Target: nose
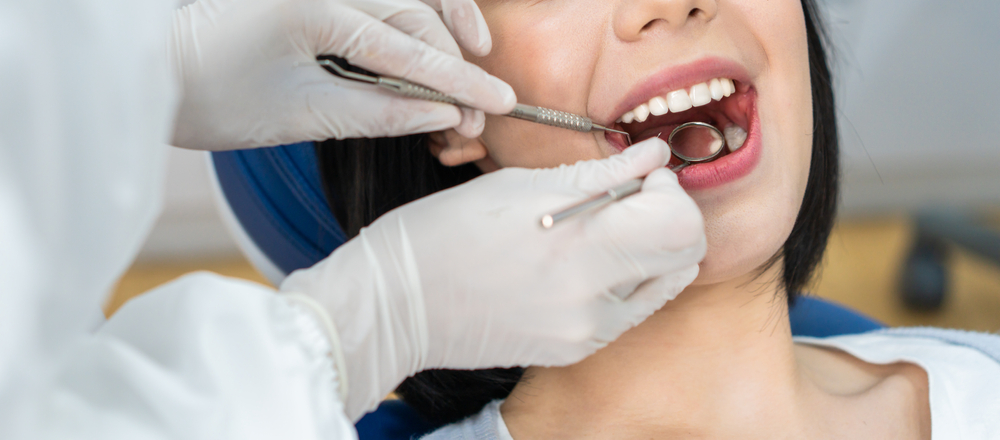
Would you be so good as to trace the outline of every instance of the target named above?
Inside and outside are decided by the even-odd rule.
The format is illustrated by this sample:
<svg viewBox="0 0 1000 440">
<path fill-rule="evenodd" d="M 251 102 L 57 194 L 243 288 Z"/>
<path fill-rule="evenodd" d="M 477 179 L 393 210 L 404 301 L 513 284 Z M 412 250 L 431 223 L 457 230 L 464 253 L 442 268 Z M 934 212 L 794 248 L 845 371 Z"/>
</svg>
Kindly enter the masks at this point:
<svg viewBox="0 0 1000 440">
<path fill-rule="evenodd" d="M 718 4 L 716 0 L 626 0 L 621 2 L 614 20 L 614 29 L 618 38 L 624 41 L 635 41 L 640 39 L 647 33 L 659 31 L 674 31 L 709 22 L 716 16 L 718 9 Z"/>
</svg>

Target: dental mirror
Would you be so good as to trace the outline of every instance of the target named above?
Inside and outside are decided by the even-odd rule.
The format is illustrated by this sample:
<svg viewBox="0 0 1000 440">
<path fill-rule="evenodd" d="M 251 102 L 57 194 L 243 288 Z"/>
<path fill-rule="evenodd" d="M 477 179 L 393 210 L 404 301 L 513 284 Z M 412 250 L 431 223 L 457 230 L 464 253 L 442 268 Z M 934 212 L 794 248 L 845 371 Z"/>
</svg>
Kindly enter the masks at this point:
<svg viewBox="0 0 1000 440">
<path fill-rule="evenodd" d="M 678 165 L 669 167 L 673 172 L 678 172 L 692 164 L 708 162 L 713 160 L 721 154 L 726 144 L 724 134 L 717 128 L 711 124 L 700 122 L 689 122 L 680 125 L 671 131 L 667 141 L 673 155 L 683 162 Z"/>
<path fill-rule="evenodd" d="M 700 122 L 689 122 L 680 125 L 673 129 L 667 139 L 667 143 L 671 150 L 672 155 L 680 159 L 683 163 L 667 167 L 676 173 L 693 164 L 709 162 L 717 158 L 726 146 L 724 134 L 717 128 L 711 124 Z M 636 193 L 641 189 L 643 178 L 631 180 L 553 214 L 544 215 L 540 221 L 542 228 L 547 229 L 566 219 L 582 213 L 597 209 L 612 202 L 629 196 Z"/>
</svg>

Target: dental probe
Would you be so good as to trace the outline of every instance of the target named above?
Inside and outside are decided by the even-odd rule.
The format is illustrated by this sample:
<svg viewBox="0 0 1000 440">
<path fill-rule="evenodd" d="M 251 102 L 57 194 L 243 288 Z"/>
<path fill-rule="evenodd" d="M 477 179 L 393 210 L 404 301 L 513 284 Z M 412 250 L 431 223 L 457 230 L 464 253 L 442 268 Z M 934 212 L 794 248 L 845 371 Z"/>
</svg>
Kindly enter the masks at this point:
<svg viewBox="0 0 1000 440">
<path fill-rule="evenodd" d="M 347 70 L 331 60 L 317 60 L 317 64 L 333 69 L 335 74 L 344 78 L 373 84 L 405 97 L 445 103 L 463 107 L 469 107 L 454 98 L 438 91 L 402 79 L 357 73 Z M 589 118 L 571 113 L 518 103 L 512 112 L 505 115 L 506 116 L 536 123 L 580 132 L 603 131 L 618 133 L 624 135 L 630 146 L 631 141 L 628 133 L 596 124 Z"/>
<path fill-rule="evenodd" d="M 688 122 L 673 129 L 668 137 L 667 143 L 671 150 L 672 154 L 683 162 L 674 166 L 667 166 L 671 171 L 678 173 L 691 164 L 709 162 L 717 158 L 726 146 L 725 136 L 717 127 L 701 122 Z M 553 214 L 544 215 L 540 220 L 541 226 L 545 229 L 549 229 L 561 221 L 579 214 L 598 209 L 610 203 L 624 198 L 639 192 L 645 177 L 630 180 Z M 677 152 L 674 146 L 674 139 L 677 134 L 688 129 L 708 129 L 713 140 L 710 146 L 710 153 L 706 155 L 693 157 Z"/>
<path fill-rule="evenodd" d="M 641 188 L 644 178 L 636 178 L 628 181 L 620 185 L 614 187 L 600 194 L 594 196 L 556 213 L 543 216 L 541 220 L 542 227 L 546 229 L 552 228 L 555 224 L 570 217 L 602 207 L 614 201 L 620 200 L 638 192 Z"/>
</svg>

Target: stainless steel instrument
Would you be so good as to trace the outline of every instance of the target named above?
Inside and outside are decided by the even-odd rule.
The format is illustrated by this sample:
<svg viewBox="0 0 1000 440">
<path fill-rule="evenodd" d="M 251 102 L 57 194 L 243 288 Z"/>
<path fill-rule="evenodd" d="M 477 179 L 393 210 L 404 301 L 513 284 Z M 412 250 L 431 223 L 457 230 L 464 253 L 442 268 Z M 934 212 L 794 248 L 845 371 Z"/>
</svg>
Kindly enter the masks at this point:
<svg viewBox="0 0 1000 440">
<path fill-rule="evenodd" d="M 349 71 L 331 60 L 316 60 L 319 65 L 330 68 L 338 76 L 375 85 L 406 97 L 450 104 L 465 107 L 469 107 L 450 96 L 435 90 L 403 79 L 374 75 L 370 75 Z M 630 143 L 630 138 L 628 133 L 596 124 L 589 118 L 571 113 L 518 103 L 512 112 L 506 114 L 506 116 L 546 125 L 580 132 L 607 131 L 623 134 Z"/>
<path fill-rule="evenodd" d="M 709 162 L 718 157 L 726 146 L 724 134 L 716 127 L 706 123 L 698 122 L 688 122 L 673 129 L 667 140 L 673 155 L 681 159 L 682 163 L 668 168 L 675 172 L 679 172 L 691 164 Z M 555 213 L 543 216 L 540 222 L 542 227 L 546 229 L 551 228 L 560 222 L 571 217 L 600 208 L 610 203 L 624 198 L 636 193 L 641 189 L 643 178 L 631 180 Z M 703 140 L 693 139 L 697 144 L 685 149 L 675 147 L 676 137 L 685 131 L 698 130 L 707 136 L 701 136 Z M 677 151 L 699 151 L 704 154 L 699 154 L 691 157 Z"/>
<path fill-rule="evenodd" d="M 673 129 L 667 140 L 673 155 L 682 160 L 681 164 L 670 167 L 675 173 L 692 164 L 708 162 L 717 158 L 725 147 L 725 137 L 719 129 L 709 124 L 701 122 L 688 122 Z M 343 78 L 372 84 L 406 97 L 450 104 L 463 107 L 469 106 L 448 95 L 435 90 L 403 79 L 353 72 L 330 60 L 317 60 L 317 64 L 328 68 L 336 75 Z M 590 118 L 572 113 L 518 103 L 506 116 L 536 123 L 581 132 L 604 131 L 622 134 L 631 146 L 631 136 L 626 132 L 595 124 Z M 642 187 L 643 178 L 631 180 L 553 214 L 544 215 L 541 219 L 541 226 L 547 229 L 570 217 L 597 209 L 614 201 L 622 199 L 638 192 Z M 696 130 L 692 140 L 685 140 L 685 149 L 675 143 L 680 140 L 676 138 L 689 130 Z"/>
</svg>

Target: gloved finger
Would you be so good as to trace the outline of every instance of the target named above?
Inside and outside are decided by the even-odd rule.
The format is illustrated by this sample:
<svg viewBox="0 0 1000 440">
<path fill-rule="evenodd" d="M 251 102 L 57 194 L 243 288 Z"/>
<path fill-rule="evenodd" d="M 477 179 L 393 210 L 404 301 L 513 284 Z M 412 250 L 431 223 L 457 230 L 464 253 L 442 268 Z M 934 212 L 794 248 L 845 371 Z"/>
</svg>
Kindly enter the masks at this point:
<svg viewBox="0 0 1000 440">
<path fill-rule="evenodd" d="M 331 23 L 315 39 L 319 53 L 336 55 L 345 58 L 354 65 L 383 75 L 399 77 L 437 90 L 449 95 L 470 106 L 495 114 L 509 113 L 516 103 L 516 96 L 509 85 L 478 67 L 460 58 L 441 51 L 359 11 L 341 6 L 329 8 L 327 16 Z"/>
<path fill-rule="evenodd" d="M 612 156 L 606 159 L 580 162 L 571 167 L 561 167 L 553 177 L 563 184 L 571 184 L 586 193 L 596 194 L 627 181 L 645 176 L 653 171 L 664 167 L 670 159 L 670 151 L 665 141 L 656 137 L 638 143 L 625 150 L 620 154 Z"/>
<path fill-rule="evenodd" d="M 440 0 L 441 11 L 445 24 L 460 45 L 473 55 L 481 57 L 489 54 L 492 45 L 491 36 L 483 15 L 474 0 Z"/>
<path fill-rule="evenodd" d="M 426 106 L 420 100 L 403 99 L 391 104 L 392 110 L 388 111 L 383 127 L 384 131 L 368 130 L 369 136 L 394 137 L 418 133 L 429 133 L 453 128 L 461 123 L 461 113 L 456 107 L 446 104 L 435 103 L 431 106 Z M 421 115 L 421 111 L 426 113 Z"/>
<path fill-rule="evenodd" d="M 636 228 L 651 228 L 659 234 L 656 238 L 662 249 L 680 249 L 696 245 L 700 241 L 704 241 L 704 221 L 699 207 L 680 185 L 676 174 L 665 167 L 653 171 L 645 178 L 641 192 L 620 202 L 617 206 L 631 212 L 620 214 L 643 220 L 636 224 Z"/>
<path fill-rule="evenodd" d="M 395 15 L 386 19 L 385 23 L 411 36 L 420 40 L 449 55 L 462 58 L 461 50 L 453 37 L 437 15 L 431 12 L 429 17 L 424 11 L 413 11 Z"/>
<path fill-rule="evenodd" d="M 318 132 L 307 134 L 312 140 L 321 140 L 333 138 L 400 136 L 408 134 L 438 131 L 455 127 L 461 123 L 462 116 L 457 106 L 449 104 L 406 98 L 393 95 L 366 84 L 359 84 L 348 80 L 332 79 L 321 68 L 314 72 L 316 79 L 308 82 L 311 86 L 301 89 L 302 101 L 307 102 L 303 109 L 304 114 L 289 115 L 290 123 L 299 123 L 310 118 L 315 119 Z M 353 108 L 352 117 L 344 117 L 343 108 Z"/>
<path fill-rule="evenodd" d="M 445 23 L 456 41 L 466 50 L 476 56 L 487 56 L 491 50 L 491 36 L 487 25 L 478 6 L 474 0 L 421 0 L 436 11 L 441 13 Z"/>
<path fill-rule="evenodd" d="M 481 135 L 485 124 L 485 115 L 482 111 L 468 108 L 461 108 L 462 120 L 460 124 L 455 127 L 455 131 L 462 136 L 470 139 L 475 138 Z"/>
<path fill-rule="evenodd" d="M 672 300 L 696 279 L 700 270 L 699 264 L 695 263 L 681 269 L 648 280 L 641 284 L 625 302 L 636 308 L 635 311 L 658 310 L 668 302 Z"/>
<path fill-rule="evenodd" d="M 450 55 L 461 57 L 461 52 L 455 39 L 439 16 L 438 11 L 427 4 L 418 0 L 355 0 L 346 2 L 351 6 L 366 13 L 379 20 Z"/>
<path fill-rule="evenodd" d="M 461 113 L 457 108 L 451 105 L 404 98 L 391 98 L 389 103 L 383 107 L 383 111 L 370 116 L 371 125 L 364 133 L 364 137 L 393 137 L 419 133 L 435 132 L 452 128 L 461 123 Z"/>
<path fill-rule="evenodd" d="M 629 247 L 635 251 L 643 250 L 642 270 L 653 276 L 678 269 L 698 261 L 703 257 L 705 237 L 703 219 L 699 207 L 678 183 L 676 175 L 667 168 L 657 168 L 647 175 L 640 192 L 617 202 L 603 210 L 599 218 L 599 224 L 622 243 L 646 243 L 643 247 Z M 698 249 L 701 253 L 695 259 L 678 257 L 675 253 L 690 248 Z M 628 222 L 628 228 L 620 227 L 624 222 Z"/>
</svg>

